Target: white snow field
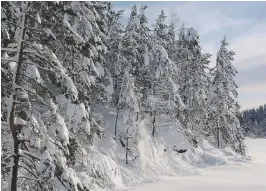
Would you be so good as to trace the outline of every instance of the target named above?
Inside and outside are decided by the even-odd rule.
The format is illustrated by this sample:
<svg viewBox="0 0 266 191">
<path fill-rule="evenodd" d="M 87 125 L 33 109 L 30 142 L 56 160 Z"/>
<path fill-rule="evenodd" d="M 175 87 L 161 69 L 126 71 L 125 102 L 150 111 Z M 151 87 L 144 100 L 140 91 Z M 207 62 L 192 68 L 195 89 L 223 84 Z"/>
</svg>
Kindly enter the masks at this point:
<svg viewBox="0 0 266 191">
<path fill-rule="evenodd" d="M 266 191 L 266 139 L 251 139 L 247 138 L 246 141 L 248 155 L 249 155 L 253 158 L 250 160 L 237 159 L 227 165 L 219 166 L 215 166 L 204 168 L 200 168 L 200 172 L 198 175 L 190 176 L 162 177 L 160 181 L 154 183 L 146 184 L 140 186 L 133 189 L 135 191 L 163 191 L 161 190 L 170 191 Z"/>
<path fill-rule="evenodd" d="M 156 124 L 157 128 L 155 137 L 152 137 L 152 126 L 149 120 L 143 120 L 139 125 L 139 130 L 137 133 L 136 139 L 130 142 L 130 149 L 128 166 L 125 163 L 125 148 L 120 141 L 125 143 L 124 135 L 123 116 L 118 114 L 117 132 L 119 136 L 116 142 L 113 138 L 116 115 L 116 110 L 110 110 L 103 112 L 105 108 L 98 107 L 99 113 L 103 113 L 103 117 L 106 128 L 105 134 L 102 139 L 95 140 L 95 144 L 91 151 L 90 161 L 93 168 L 89 168 L 83 172 L 82 170 L 78 173 L 82 178 L 84 173 L 91 169 L 91 175 L 98 177 L 100 173 L 101 179 L 92 179 L 87 181 L 94 181 L 100 186 L 95 186 L 92 190 L 110 191 L 111 190 L 134 190 L 138 191 L 151 190 L 181 190 L 214 191 L 224 190 L 228 191 L 233 190 L 239 190 L 243 191 L 245 189 L 253 191 L 266 191 L 266 159 L 266 154 L 261 152 L 266 152 L 266 140 L 259 139 L 255 140 L 247 138 L 246 142 L 247 146 L 248 154 L 252 156 L 252 160 L 248 157 L 243 157 L 238 155 L 229 148 L 219 149 L 212 146 L 214 139 L 202 140 L 197 148 L 193 148 L 182 131 L 182 126 L 171 120 L 163 117 L 156 118 L 157 122 Z M 174 149 L 187 149 L 186 153 L 177 153 Z"/>
</svg>

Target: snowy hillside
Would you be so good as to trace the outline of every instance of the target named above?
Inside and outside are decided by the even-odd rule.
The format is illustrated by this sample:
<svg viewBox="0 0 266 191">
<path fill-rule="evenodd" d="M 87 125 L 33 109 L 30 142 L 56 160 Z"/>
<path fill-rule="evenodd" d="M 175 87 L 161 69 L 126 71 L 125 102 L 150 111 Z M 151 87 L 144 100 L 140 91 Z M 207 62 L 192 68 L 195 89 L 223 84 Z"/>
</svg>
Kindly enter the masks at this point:
<svg viewBox="0 0 266 191">
<path fill-rule="evenodd" d="M 148 184 L 141 186 L 133 190 L 140 191 L 158 191 L 163 190 L 174 191 L 178 190 L 189 191 L 199 190 L 197 191 L 225 191 L 223 190 L 232 191 L 249 191 L 251 190 L 262 191 L 266 190 L 266 178 L 265 174 L 266 170 L 266 139 L 246 139 L 248 154 L 252 156 L 252 160 L 239 160 L 235 159 L 231 161 L 230 165 L 200 169 L 199 175 L 193 176 L 180 176 L 171 178 L 167 177 L 162 177 L 160 181 L 156 183 L 152 184 Z"/>
<path fill-rule="evenodd" d="M 110 188 L 112 190 L 126 190 L 145 183 L 158 181 L 164 177 L 174 177 L 178 176 L 187 177 L 201 174 L 201 169 L 213 166 L 221 166 L 230 164 L 234 164 L 240 161 L 246 162 L 249 157 L 244 157 L 235 153 L 231 148 L 227 147 L 223 149 L 214 148 L 208 141 L 202 140 L 197 148 L 193 148 L 183 133 L 181 132 L 180 127 L 176 127 L 176 123 L 171 123 L 171 120 L 163 118 L 158 119 L 158 135 L 154 138 L 151 134 L 152 129 L 151 126 L 153 124 L 144 121 L 140 122 L 140 125 L 136 140 L 129 143 L 128 164 L 125 164 L 125 148 L 123 136 L 119 137 L 117 142 L 113 139 L 115 122 L 116 116 L 115 109 L 105 112 L 98 108 L 103 115 L 102 120 L 106 126 L 104 134 L 102 138 L 96 140 L 90 156 L 92 164 L 88 165 L 89 168 L 92 166 L 94 167 L 93 171 L 102 177 L 100 180 L 95 179 L 98 185 Z M 123 121 L 123 115 L 119 115 L 117 132 L 121 135 L 125 134 L 121 121 Z M 83 169 L 78 174 L 87 173 L 89 169 Z M 184 153 L 178 153 L 177 150 L 188 150 Z M 99 190 L 103 190 L 98 186 L 92 189 Z"/>
</svg>

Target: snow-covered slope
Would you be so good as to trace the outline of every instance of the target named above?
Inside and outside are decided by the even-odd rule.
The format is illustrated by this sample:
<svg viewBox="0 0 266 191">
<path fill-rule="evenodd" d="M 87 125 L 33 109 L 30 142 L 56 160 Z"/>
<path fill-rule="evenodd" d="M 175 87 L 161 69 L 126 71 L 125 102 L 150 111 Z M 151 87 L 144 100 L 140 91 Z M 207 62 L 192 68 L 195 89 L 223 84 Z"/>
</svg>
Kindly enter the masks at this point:
<svg viewBox="0 0 266 191">
<path fill-rule="evenodd" d="M 156 130 L 156 136 L 152 138 L 152 124 L 147 120 L 141 121 L 138 126 L 138 130 L 136 134 L 136 140 L 131 140 L 129 148 L 130 148 L 128 163 L 126 165 L 126 155 L 125 140 L 123 136 L 125 130 L 123 122 L 123 115 L 118 115 L 117 136 L 117 141 L 114 140 L 114 130 L 116 115 L 115 109 L 97 107 L 97 110 L 94 110 L 94 115 L 101 114 L 105 131 L 102 139 L 96 140 L 94 145 L 91 149 L 91 164 L 88 166 L 94 166 L 90 173 L 96 179 L 92 180 L 103 188 L 109 188 L 112 190 L 123 190 L 136 187 L 148 182 L 155 182 L 159 180 L 163 177 L 192 177 L 201 173 L 201 169 L 211 166 L 219 166 L 227 164 L 233 164 L 238 161 L 242 161 L 241 157 L 235 154 L 230 148 L 220 149 L 216 149 L 207 140 L 202 140 L 197 148 L 192 147 L 178 125 L 170 120 L 162 117 L 157 117 Z M 184 153 L 179 153 L 175 150 L 188 150 Z M 80 171 L 79 174 L 82 178 L 84 172 Z M 96 186 L 94 190 L 100 190 Z"/>
<path fill-rule="evenodd" d="M 157 191 L 163 190 L 172 191 L 180 190 L 185 191 L 195 191 L 193 190 L 202 191 L 225 191 L 223 190 L 232 191 L 265 191 L 266 189 L 266 139 L 246 139 L 246 143 L 248 150 L 248 154 L 252 156 L 252 160 L 231 160 L 231 162 L 234 161 L 231 165 L 215 167 L 200 169 L 200 175 L 194 176 L 178 176 L 173 178 L 165 177 L 160 181 L 156 183 L 144 185 L 133 190 L 140 191 L 150 191 L 148 190 Z"/>
</svg>

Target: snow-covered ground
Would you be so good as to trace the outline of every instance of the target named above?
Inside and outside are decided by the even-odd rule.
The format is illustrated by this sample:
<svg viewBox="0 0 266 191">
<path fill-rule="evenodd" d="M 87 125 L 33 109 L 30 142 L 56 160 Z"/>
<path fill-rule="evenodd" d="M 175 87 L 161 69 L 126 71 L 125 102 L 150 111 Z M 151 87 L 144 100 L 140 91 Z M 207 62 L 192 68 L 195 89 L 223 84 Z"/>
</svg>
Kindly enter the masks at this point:
<svg viewBox="0 0 266 191">
<path fill-rule="evenodd" d="M 210 190 L 227 189 L 231 186 L 233 189 L 239 185 L 243 187 L 248 188 L 245 184 L 252 178 L 257 169 L 263 169 L 257 161 L 263 160 L 263 156 L 257 155 L 264 148 L 257 148 L 263 143 L 258 143 L 254 140 L 247 139 L 248 150 L 248 154 L 253 156 L 253 161 L 248 157 L 243 157 L 238 155 L 229 148 L 218 149 L 212 146 L 214 141 L 212 137 L 208 137 L 208 140 L 201 140 L 198 148 L 193 148 L 182 131 L 182 126 L 174 121 L 161 116 L 157 116 L 156 131 L 155 137 L 152 137 L 152 126 L 149 119 L 145 119 L 139 123 L 136 135 L 136 139 L 130 140 L 129 145 L 130 149 L 127 166 L 125 160 L 125 130 L 123 123 L 123 115 L 118 115 L 117 132 L 117 141 L 113 140 L 116 115 L 116 110 L 114 110 L 97 107 L 97 112 L 103 114 L 105 132 L 102 139 L 96 140 L 94 146 L 90 148 L 91 150 L 90 164 L 88 169 L 78 172 L 81 177 L 91 169 L 90 176 L 94 178 L 89 182 L 96 182 L 98 186 L 94 186 L 92 190 L 109 190 L 137 190 L 135 191 L 150 190 L 191 190 Z M 256 180 L 251 182 L 260 187 L 257 183 L 262 182 L 263 174 L 263 170 Z M 186 153 L 179 153 L 175 150 L 187 149 Z M 254 187 L 251 183 L 249 187 Z M 227 183 L 230 179 L 231 183 Z M 245 181 L 242 185 L 241 181 Z M 263 144 L 266 145 L 266 140 Z M 259 189 L 253 188 L 258 191 Z"/>
<path fill-rule="evenodd" d="M 252 160 L 234 160 L 231 164 L 227 165 L 204 168 L 199 169 L 200 173 L 194 176 L 190 176 L 164 177 L 159 181 L 154 183 L 149 184 L 145 184 L 141 186 L 135 188 L 134 191 L 162 191 L 160 190 L 173 191 L 181 190 L 184 191 L 195 191 L 193 190 L 202 191 L 262 191 L 266 191 L 266 139 L 251 139 L 247 138 L 246 142 L 248 153 L 252 158 Z"/>
</svg>

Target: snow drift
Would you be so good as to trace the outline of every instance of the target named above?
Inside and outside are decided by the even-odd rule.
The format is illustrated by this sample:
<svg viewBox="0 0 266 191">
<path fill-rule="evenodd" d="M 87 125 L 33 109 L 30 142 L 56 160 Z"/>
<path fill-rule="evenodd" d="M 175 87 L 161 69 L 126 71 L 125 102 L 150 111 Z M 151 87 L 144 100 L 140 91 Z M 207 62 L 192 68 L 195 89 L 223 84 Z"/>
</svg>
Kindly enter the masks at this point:
<svg viewBox="0 0 266 191">
<path fill-rule="evenodd" d="M 91 150 L 94 154 L 91 155 L 89 167 L 94 167 L 91 169 L 86 169 L 78 175 L 82 177 L 86 173 L 90 174 L 94 180 L 90 180 L 90 184 L 94 183 L 93 189 L 98 190 L 108 188 L 112 190 L 124 190 L 125 188 L 143 184 L 143 183 L 156 181 L 163 176 L 172 176 L 183 175 L 181 176 L 195 175 L 199 173 L 198 168 L 203 168 L 208 166 L 229 164 L 234 162 L 239 156 L 234 153 L 230 148 L 220 149 L 214 148 L 208 141 L 204 140 L 199 144 L 198 148 L 193 148 L 177 125 L 169 120 L 162 117 L 158 119 L 157 135 L 161 136 L 152 137 L 152 126 L 147 120 L 141 121 L 138 126 L 137 141 L 130 146 L 129 162 L 127 166 L 125 161 L 126 149 L 119 137 L 116 142 L 114 139 L 114 130 L 116 114 L 114 109 L 103 112 L 102 108 L 98 108 L 103 115 L 105 133 L 102 138 L 95 141 L 95 144 Z M 118 115 L 118 133 L 123 134 L 124 127 L 123 120 L 123 115 Z M 177 153 L 178 149 L 188 150 L 183 153 Z M 83 181 L 89 181 L 85 179 Z"/>
</svg>

